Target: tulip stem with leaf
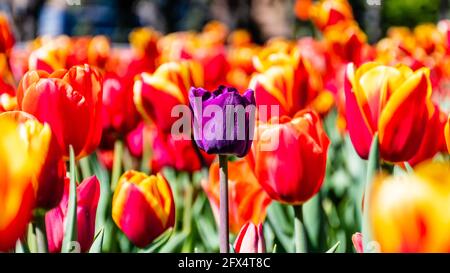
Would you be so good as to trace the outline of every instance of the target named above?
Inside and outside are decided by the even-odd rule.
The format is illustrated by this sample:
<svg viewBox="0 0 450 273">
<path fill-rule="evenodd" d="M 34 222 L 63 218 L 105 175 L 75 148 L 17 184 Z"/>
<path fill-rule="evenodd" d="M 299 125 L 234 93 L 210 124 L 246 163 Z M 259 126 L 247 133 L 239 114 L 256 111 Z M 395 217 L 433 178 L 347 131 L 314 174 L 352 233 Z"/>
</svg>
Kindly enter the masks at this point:
<svg viewBox="0 0 450 273">
<path fill-rule="evenodd" d="M 219 224 L 219 231 L 220 253 L 229 253 L 229 225 L 228 202 L 228 155 L 219 154 L 219 166 L 220 188 L 220 202 L 219 211 L 220 209 L 219 215 L 220 219 Z"/>
<path fill-rule="evenodd" d="M 295 252 L 298 253 L 306 253 L 307 251 L 307 238 L 305 229 L 303 221 L 303 205 L 295 205 L 293 206 L 294 212 L 294 230 L 295 248 Z"/>
<path fill-rule="evenodd" d="M 71 251 L 72 243 L 77 241 L 77 203 L 76 180 L 76 169 L 74 149 L 72 145 L 69 145 L 69 159 L 70 157 L 69 166 L 69 175 L 70 179 L 69 194 L 68 204 L 67 219 L 64 236 L 62 248 L 62 252 L 67 253 Z"/>
</svg>

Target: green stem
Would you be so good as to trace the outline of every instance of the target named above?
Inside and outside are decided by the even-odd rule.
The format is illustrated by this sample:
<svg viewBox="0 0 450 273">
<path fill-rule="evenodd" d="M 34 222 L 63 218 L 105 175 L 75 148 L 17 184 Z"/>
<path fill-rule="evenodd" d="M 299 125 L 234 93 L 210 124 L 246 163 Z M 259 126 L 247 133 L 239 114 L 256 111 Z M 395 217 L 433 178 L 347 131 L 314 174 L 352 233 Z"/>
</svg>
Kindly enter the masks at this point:
<svg viewBox="0 0 450 273">
<path fill-rule="evenodd" d="M 305 229 L 303 222 L 303 205 L 295 205 L 293 206 L 294 212 L 294 229 L 295 249 L 296 253 L 306 253 L 307 251 L 307 239 Z"/>
<path fill-rule="evenodd" d="M 227 155 L 219 155 L 219 166 L 220 188 L 220 198 L 219 219 L 220 219 L 219 226 L 219 231 L 220 253 L 229 253 L 229 225 L 228 202 L 228 159 Z"/>
<path fill-rule="evenodd" d="M 40 253 L 48 253 L 47 246 L 46 230 L 45 225 L 45 211 L 37 210 L 35 212 L 34 218 L 34 222 L 33 224 L 36 237 L 37 247 L 37 252 Z"/>
<path fill-rule="evenodd" d="M 112 171 L 111 184 L 111 191 L 114 192 L 122 170 L 122 166 L 123 146 L 123 142 L 119 139 L 117 139 L 114 146 L 114 155 Z"/>
<path fill-rule="evenodd" d="M 63 242 L 62 247 L 62 252 L 66 253 L 71 252 L 73 244 L 77 242 L 77 204 L 76 181 L 76 167 L 74 151 L 73 146 L 69 145 L 70 160 L 69 167 L 70 176 L 69 197 L 68 204 L 65 230 Z"/>
<path fill-rule="evenodd" d="M 79 163 L 81 171 L 81 172 L 83 179 L 84 179 L 91 176 L 92 174 L 92 172 L 89 163 L 89 157 L 85 157 L 81 159 L 80 159 Z"/>
<path fill-rule="evenodd" d="M 380 168 L 380 157 L 378 139 L 378 133 L 376 133 L 373 138 L 371 146 L 370 151 L 367 170 L 367 174 L 364 192 L 364 198 L 363 219 L 362 226 L 363 242 L 363 246 L 366 247 L 372 240 L 370 224 L 370 201 L 372 185 L 373 179 L 377 172 Z"/>
<path fill-rule="evenodd" d="M 191 231 L 192 208 L 193 194 L 193 187 L 191 183 L 187 177 L 186 179 L 184 179 L 185 184 L 184 199 L 183 223 L 183 231 L 187 233 L 188 235 Z M 188 176 L 187 173 L 186 176 Z"/>
<path fill-rule="evenodd" d="M 152 156 L 152 149 L 149 137 L 147 133 L 147 131 L 144 127 L 143 132 L 143 150 L 142 155 L 141 164 L 140 168 L 142 172 L 146 173 L 150 173 L 151 171 L 150 160 Z"/>
</svg>

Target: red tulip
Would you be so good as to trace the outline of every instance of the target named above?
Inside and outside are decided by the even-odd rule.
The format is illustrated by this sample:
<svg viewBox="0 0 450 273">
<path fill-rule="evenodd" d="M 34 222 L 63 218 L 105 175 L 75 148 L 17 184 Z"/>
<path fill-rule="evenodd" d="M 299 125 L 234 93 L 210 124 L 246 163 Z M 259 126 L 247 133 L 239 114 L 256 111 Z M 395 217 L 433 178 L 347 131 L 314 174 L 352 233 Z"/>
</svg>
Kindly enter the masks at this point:
<svg viewBox="0 0 450 273">
<path fill-rule="evenodd" d="M 94 239 L 96 213 L 100 191 L 100 186 L 99 182 L 95 176 L 87 178 L 80 184 L 77 187 L 77 240 L 80 245 L 80 248 L 82 252 L 88 251 Z M 65 182 L 64 194 L 59 206 L 47 212 L 45 216 L 46 230 L 48 245 L 49 252 L 60 252 L 61 250 L 65 230 L 65 226 L 68 206 L 70 180 L 66 177 Z"/>
<path fill-rule="evenodd" d="M 246 223 L 241 229 L 237 237 L 234 245 L 234 249 L 236 253 L 265 253 L 266 251 L 264 235 L 263 230 L 263 226 L 261 223 L 257 225 L 250 223 Z"/>
<path fill-rule="evenodd" d="M 17 93 L 18 101 L 20 109 L 34 115 L 42 122 L 46 122 L 50 125 L 63 153 L 67 158 L 69 149 L 69 144 L 73 146 L 76 156 L 79 158 L 90 153 L 96 148 L 99 143 L 101 134 L 102 83 L 100 74 L 93 68 L 88 65 L 82 66 L 75 66 L 67 70 L 60 70 L 51 74 L 41 71 L 30 71 L 25 74 L 19 85 Z"/>
<path fill-rule="evenodd" d="M 140 116 L 139 115 L 134 104 L 133 97 L 133 83 L 132 79 L 124 78 L 112 73 L 107 73 L 103 80 L 103 111 L 102 118 L 104 131 L 112 130 L 113 133 L 121 135 L 125 135 L 136 127 L 139 121 Z"/>
<path fill-rule="evenodd" d="M 285 203 L 294 205 L 301 204 L 305 202 L 318 192 L 324 180 L 329 140 L 316 113 L 309 110 L 305 110 L 296 114 L 293 119 L 285 116 L 278 119 L 274 118 L 268 124 L 260 123 L 257 127 L 257 134 L 251 152 L 247 158 L 254 168 L 256 176 L 260 184 L 272 199 Z M 268 141 L 275 141 L 270 145 L 266 145 Z"/>
<path fill-rule="evenodd" d="M 162 132 L 158 132 L 154 132 L 152 161 L 151 165 L 153 171 L 158 172 L 164 167 L 168 166 L 180 171 L 194 172 L 201 169 L 202 165 L 199 155 L 201 156 L 204 164 L 209 165 L 214 160 L 215 156 L 207 154 L 204 152 L 196 149 L 193 145 L 196 145 L 189 139 L 179 139 L 175 138 L 170 134 L 166 134 Z"/>
</svg>

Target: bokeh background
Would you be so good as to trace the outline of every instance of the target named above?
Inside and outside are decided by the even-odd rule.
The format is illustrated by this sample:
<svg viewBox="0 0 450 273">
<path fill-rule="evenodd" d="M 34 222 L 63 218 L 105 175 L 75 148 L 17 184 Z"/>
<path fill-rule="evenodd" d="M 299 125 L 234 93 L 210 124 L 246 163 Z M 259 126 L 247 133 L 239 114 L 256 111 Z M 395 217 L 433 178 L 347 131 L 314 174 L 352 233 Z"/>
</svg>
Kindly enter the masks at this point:
<svg viewBox="0 0 450 273">
<path fill-rule="evenodd" d="M 103 34 L 109 36 L 113 42 L 121 43 L 127 42 L 129 33 L 133 28 L 141 26 L 150 26 L 163 33 L 187 30 L 200 30 L 207 22 L 215 19 L 227 24 L 230 29 L 244 28 L 250 31 L 255 42 L 262 43 L 273 36 L 283 36 L 289 38 L 297 38 L 313 34 L 314 30 L 310 23 L 298 20 L 292 11 L 295 4 L 295 0 L 126 0 L 0 0 L 0 9 L 7 12 L 14 23 L 14 30 L 18 41 L 30 40 L 40 35 L 51 35 L 66 34 L 71 36 Z M 386 31 L 390 26 L 397 25 L 412 27 L 425 22 L 436 22 L 440 19 L 445 18 L 449 11 L 449 0 L 350 0 L 356 19 L 361 27 L 368 36 L 370 42 L 376 42 Z"/>
</svg>

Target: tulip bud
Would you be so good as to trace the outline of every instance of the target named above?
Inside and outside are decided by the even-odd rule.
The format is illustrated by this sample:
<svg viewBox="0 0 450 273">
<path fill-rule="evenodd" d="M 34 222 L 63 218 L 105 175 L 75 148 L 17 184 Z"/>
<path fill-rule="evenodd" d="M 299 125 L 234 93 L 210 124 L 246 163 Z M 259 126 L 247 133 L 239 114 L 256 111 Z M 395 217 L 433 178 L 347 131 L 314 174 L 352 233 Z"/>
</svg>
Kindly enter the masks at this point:
<svg viewBox="0 0 450 273">
<path fill-rule="evenodd" d="M 255 106 L 254 90 L 248 90 L 242 95 L 235 89 L 230 87 L 220 86 L 216 91 L 210 92 L 202 88 L 191 88 L 189 96 L 190 105 L 193 113 L 193 129 L 194 138 L 198 147 L 209 154 L 232 154 L 241 157 L 245 156 L 250 149 L 253 138 Z"/>
<path fill-rule="evenodd" d="M 100 192 L 100 185 L 98 179 L 94 176 L 85 179 L 82 183 L 77 186 L 77 241 L 80 245 L 80 248 L 82 252 L 88 251 L 92 244 L 95 233 L 95 223 L 96 213 Z M 65 232 L 65 228 L 68 206 L 70 179 L 65 178 L 64 193 L 60 203 L 57 207 L 47 212 L 45 216 L 46 231 L 48 243 L 48 248 L 50 252 L 60 252 Z"/>
<path fill-rule="evenodd" d="M 263 230 L 263 226 L 261 223 L 257 225 L 253 224 L 254 223 L 249 222 L 242 227 L 237 237 L 234 245 L 234 249 L 236 253 L 265 253 L 266 251 L 264 235 Z"/>
<path fill-rule="evenodd" d="M 112 215 L 113 219 L 116 224 L 128 238 L 134 244 L 139 247 L 145 247 L 165 231 L 175 225 L 175 204 L 170 186 L 163 176 L 159 174 L 150 176 L 140 172 L 134 171 L 127 171 L 120 177 L 112 202 Z"/>
<path fill-rule="evenodd" d="M 362 233 L 358 232 L 354 234 L 353 234 L 351 238 L 353 245 L 357 253 L 363 253 L 364 251 L 363 244 Z"/>
<path fill-rule="evenodd" d="M 258 124 L 257 129 L 257 139 L 252 147 L 252 151 L 247 158 L 254 169 L 256 177 L 261 185 L 272 199 L 285 203 L 293 205 L 303 204 L 319 191 L 324 179 L 327 157 L 327 151 L 330 142 L 322 126 L 320 119 L 316 113 L 310 110 L 305 110 L 300 112 L 292 119 L 283 115 L 280 119 L 274 118 L 267 124 L 263 123 Z M 272 145 L 267 145 L 269 141 Z"/>
</svg>

